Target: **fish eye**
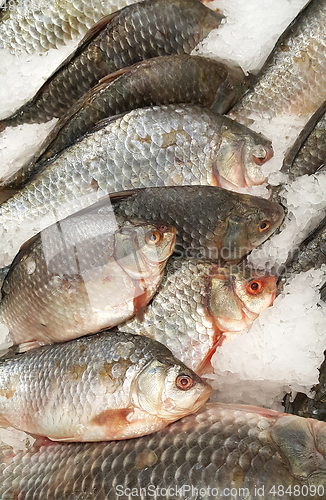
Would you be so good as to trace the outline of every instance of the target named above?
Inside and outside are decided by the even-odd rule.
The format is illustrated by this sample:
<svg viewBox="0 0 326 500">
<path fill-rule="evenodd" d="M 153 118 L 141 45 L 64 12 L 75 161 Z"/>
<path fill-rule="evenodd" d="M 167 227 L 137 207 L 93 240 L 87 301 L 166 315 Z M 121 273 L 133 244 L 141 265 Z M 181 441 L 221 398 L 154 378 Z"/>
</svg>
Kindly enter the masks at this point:
<svg viewBox="0 0 326 500">
<path fill-rule="evenodd" d="M 253 149 L 252 154 L 253 152 L 253 161 L 258 165 L 263 165 L 267 160 L 269 156 L 268 151 L 262 146 L 257 146 Z"/>
<path fill-rule="evenodd" d="M 161 233 L 158 231 L 154 230 L 149 232 L 148 232 L 145 237 L 145 240 L 148 245 L 153 246 L 157 245 L 160 242 L 161 238 Z"/>
<path fill-rule="evenodd" d="M 265 220 L 265 221 L 260 222 L 259 227 L 259 231 L 262 232 L 269 228 L 270 224 L 269 221 Z"/>
<path fill-rule="evenodd" d="M 248 285 L 248 292 L 253 294 L 257 294 L 261 291 L 262 287 L 262 283 L 260 281 L 256 280 L 252 280 Z"/>
<path fill-rule="evenodd" d="M 193 387 L 194 383 L 193 379 L 189 376 L 185 374 L 180 374 L 176 379 L 176 384 L 177 388 L 178 388 L 185 391 L 186 390 L 188 390 Z"/>
</svg>

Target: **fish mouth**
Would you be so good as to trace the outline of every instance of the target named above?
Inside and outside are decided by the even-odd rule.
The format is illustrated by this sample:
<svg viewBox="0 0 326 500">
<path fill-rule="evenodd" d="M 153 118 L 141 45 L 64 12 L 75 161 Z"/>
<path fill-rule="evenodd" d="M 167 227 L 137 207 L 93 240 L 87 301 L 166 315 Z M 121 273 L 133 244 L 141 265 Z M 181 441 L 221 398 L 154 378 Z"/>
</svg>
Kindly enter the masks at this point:
<svg viewBox="0 0 326 500">
<path fill-rule="evenodd" d="M 191 414 L 192 413 L 193 413 L 200 409 L 205 403 L 211 395 L 212 391 L 212 387 L 207 383 L 205 382 L 206 385 L 203 391 L 198 397 L 194 403 L 193 406 Z"/>
</svg>

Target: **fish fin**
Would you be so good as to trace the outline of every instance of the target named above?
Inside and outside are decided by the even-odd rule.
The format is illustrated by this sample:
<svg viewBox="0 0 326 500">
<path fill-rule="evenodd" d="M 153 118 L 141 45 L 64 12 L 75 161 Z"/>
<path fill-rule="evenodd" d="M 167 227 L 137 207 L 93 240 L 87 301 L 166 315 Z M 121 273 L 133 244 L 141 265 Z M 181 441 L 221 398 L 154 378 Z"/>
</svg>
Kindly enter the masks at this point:
<svg viewBox="0 0 326 500">
<path fill-rule="evenodd" d="M 28 250 L 32 244 L 38 239 L 39 235 L 40 234 L 37 234 L 35 235 L 21 245 L 19 252 L 25 252 L 27 248 Z"/>
<path fill-rule="evenodd" d="M 35 340 L 32 341 L 26 342 L 25 342 L 18 345 L 17 349 L 17 353 L 23 353 L 40 347 L 45 344 L 43 343 L 41 343 Z"/>
<path fill-rule="evenodd" d="M 53 441 L 48 438 L 44 436 L 42 436 L 36 435 L 32 433 L 27 433 L 35 440 L 32 448 L 34 453 L 42 447 L 47 446 L 45 447 L 51 446 L 53 445 Z"/>
<path fill-rule="evenodd" d="M 102 86 L 104 88 L 110 84 L 120 76 L 130 72 L 132 68 L 137 65 L 135 65 L 120 69 L 107 75 L 101 79 L 97 85 L 92 89 L 97 89 Z M 1 126 L 1 121 L 0 123 L 0 128 Z"/>
<path fill-rule="evenodd" d="M 78 48 L 83 47 L 89 43 L 92 40 L 103 30 L 105 26 L 111 22 L 114 18 L 118 16 L 123 9 L 121 9 L 114 12 L 103 17 L 96 23 L 90 28 L 84 37 L 79 44 Z"/>
<path fill-rule="evenodd" d="M 322 287 L 320 289 L 320 297 L 323 302 L 326 302 L 326 283 L 324 283 Z"/>
<path fill-rule="evenodd" d="M 6 361 L 8 358 L 12 358 L 16 356 L 19 352 L 19 346 L 15 345 L 13 345 L 4 350 L 0 351 L 0 364 L 2 361 Z"/>
<path fill-rule="evenodd" d="M 121 9 L 104 17 L 89 30 L 84 37 L 79 43 L 76 49 L 57 67 L 55 71 L 48 80 L 51 79 L 55 75 L 64 67 L 71 61 L 80 54 L 83 50 L 103 29 L 106 25 L 110 22 L 120 13 L 122 9 Z"/>
<path fill-rule="evenodd" d="M 75 58 L 79 55 L 88 44 L 100 33 L 103 28 L 117 16 L 123 9 L 122 9 L 106 16 L 105 16 L 88 31 L 84 37 L 80 42 L 75 50 L 59 65 L 42 86 L 33 98 L 33 101 L 36 101 L 41 93 L 43 92 L 45 87 L 49 85 L 50 81 L 65 67 Z"/>
<path fill-rule="evenodd" d="M 95 126 L 91 129 L 83 136 L 79 139 L 80 142 L 83 138 L 88 136 L 102 129 L 112 123 L 121 118 L 130 112 L 131 111 L 127 111 L 120 114 L 105 118 L 97 122 Z"/>
<path fill-rule="evenodd" d="M 77 433 L 72 435 L 64 437 L 48 436 L 51 441 L 62 442 L 67 442 L 98 441 L 98 433 L 97 429 L 99 429 L 101 436 L 101 442 L 104 435 L 106 439 L 114 440 L 123 438 L 124 431 L 130 424 L 127 418 L 129 414 L 133 412 L 133 409 L 127 408 L 121 408 L 123 409 L 105 410 L 93 417 L 85 427 L 85 431 L 81 434 Z"/>
<path fill-rule="evenodd" d="M 130 423 L 127 418 L 130 413 L 133 413 L 133 409 L 129 408 L 123 408 L 121 409 L 109 410 L 105 410 L 94 417 L 90 420 L 90 424 L 96 427 L 105 428 L 107 433 L 108 439 L 115 439 L 119 438 L 123 434 L 126 427 L 130 425 Z"/>
<path fill-rule="evenodd" d="M 322 173 L 326 171 L 326 165 L 324 164 L 323 164 L 319 166 L 315 173 L 316 174 Z"/>
<path fill-rule="evenodd" d="M 110 194 L 109 197 L 111 201 L 112 204 L 118 203 L 131 197 L 138 194 L 138 193 L 142 191 L 147 188 L 142 188 L 140 189 L 133 189 L 115 193 Z"/>
<path fill-rule="evenodd" d="M 148 300 L 147 289 L 145 285 L 142 289 L 139 285 L 138 279 L 135 284 L 135 296 L 133 300 L 134 309 L 135 317 L 141 322 L 143 322 L 145 318 L 145 312 Z M 143 282 L 143 279 L 139 281 Z"/>
<path fill-rule="evenodd" d="M 211 364 L 211 359 L 214 354 L 216 351 L 217 347 L 219 347 L 222 343 L 225 337 L 225 335 L 221 333 L 219 337 L 215 340 L 214 344 L 194 371 L 195 371 L 196 374 L 200 376 L 213 372 L 213 368 Z"/>
</svg>

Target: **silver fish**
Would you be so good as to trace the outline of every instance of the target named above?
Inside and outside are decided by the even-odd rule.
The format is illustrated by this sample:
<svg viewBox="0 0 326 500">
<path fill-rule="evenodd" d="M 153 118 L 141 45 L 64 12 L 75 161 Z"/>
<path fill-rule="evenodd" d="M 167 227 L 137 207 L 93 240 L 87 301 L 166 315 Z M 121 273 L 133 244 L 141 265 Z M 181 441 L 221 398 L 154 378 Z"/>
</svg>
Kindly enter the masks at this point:
<svg viewBox="0 0 326 500">
<path fill-rule="evenodd" d="M 49 343 L 66 341 L 89 333 L 96 332 L 102 328 L 115 326 L 143 309 L 153 296 L 163 277 L 165 264 L 175 248 L 175 228 L 162 222 L 131 220 L 125 217 L 117 218 L 111 209 L 104 213 L 86 213 L 73 216 L 47 228 L 25 245 L 15 258 L 4 281 L 1 292 L 2 298 L 0 305 L 0 321 L 9 328 L 10 336 L 14 344 L 23 344 L 21 350 Z"/>
<path fill-rule="evenodd" d="M 326 0 L 311 0 L 288 27 L 278 40 L 273 50 L 257 76 L 256 82 L 233 109 L 231 115 L 243 123 L 249 124 L 251 120 L 251 115 L 270 118 L 287 114 L 296 115 L 309 118 L 322 104 L 326 98 L 326 89 L 324 84 L 326 77 L 326 27 L 325 23 L 326 9 Z"/>
<path fill-rule="evenodd" d="M 161 429 L 170 423 L 188 414 L 196 411 L 205 403 L 211 392 L 211 387 L 175 358 L 167 348 L 153 340 L 125 333 L 103 333 L 53 346 L 46 346 L 0 362 L 0 423 L 54 440 L 67 441 L 96 441 L 122 439 L 145 435 Z"/>
<path fill-rule="evenodd" d="M 156 339 L 171 350 L 175 356 L 200 375 L 208 371 L 212 355 L 225 338 L 229 339 L 251 325 L 263 309 L 272 304 L 276 294 L 276 277 L 259 273 L 248 267 L 234 266 L 227 268 L 220 267 L 211 261 L 195 259 L 181 259 L 177 257 L 172 257 L 166 266 L 164 278 L 153 299 L 144 312 L 144 317 L 132 319 L 116 327 L 121 331 L 140 334 Z"/>
<path fill-rule="evenodd" d="M 8 456 L 8 449 L 4 450 L 0 459 L 2 478 L 0 485 L 0 500 L 24 499 L 29 500 L 82 500 L 127 500 L 152 498 L 156 500 L 225 500 L 229 498 L 233 500 L 273 500 L 278 499 L 291 500 L 295 498 L 313 500 L 325 498 L 326 482 L 326 423 L 254 407 L 217 404 L 203 406 L 198 413 L 186 417 L 154 435 L 119 442 L 68 444 L 44 443 L 33 449 Z"/>
</svg>

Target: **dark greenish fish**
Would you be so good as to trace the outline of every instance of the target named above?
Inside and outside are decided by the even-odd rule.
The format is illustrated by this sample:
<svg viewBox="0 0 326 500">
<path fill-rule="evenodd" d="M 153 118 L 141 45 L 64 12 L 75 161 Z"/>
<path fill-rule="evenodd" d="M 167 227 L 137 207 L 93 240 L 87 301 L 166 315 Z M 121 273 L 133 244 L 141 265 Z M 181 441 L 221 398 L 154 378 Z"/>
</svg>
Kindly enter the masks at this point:
<svg viewBox="0 0 326 500">
<path fill-rule="evenodd" d="M 319 269 L 324 264 L 326 264 L 326 219 L 323 219 L 319 225 L 294 251 L 284 266 L 284 267 L 280 274 L 279 290 L 282 291 L 286 283 L 297 274 L 313 269 Z"/>
<path fill-rule="evenodd" d="M 288 175 L 289 181 L 293 181 L 298 177 L 302 175 L 315 173 L 326 161 L 326 100 L 321 107 L 317 111 L 308 122 L 287 154 L 284 159 L 281 172 Z"/>
<path fill-rule="evenodd" d="M 278 40 L 274 49 L 263 66 L 256 79 L 256 83 L 252 87 L 232 110 L 232 116 L 243 123 L 250 124 L 256 116 L 270 118 L 283 115 L 295 115 L 309 118 L 322 104 L 326 98 L 326 88 L 325 84 L 326 76 L 326 0 L 311 0 L 288 27 Z"/>
<path fill-rule="evenodd" d="M 92 0 L 92 2 L 81 0 L 40 0 L 34 1 L 0 0 L 0 48 L 7 48 L 12 53 L 18 55 L 24 52 L 41 54 L 52 48 L 58 48 L 74 38 L 78 39 L 82 35 L 104 16 L 133 2 L 133 0 Z"/>
<path fill-rule="evenodd" d="M 170 105 L 138 109 L 127 114 L 100 122 L 96 128 L 49 163 L 43 172 L 12 197 L 0 206 L 0 232 L 2 236 L 2 250 L 6 243 L 17 245 L 12 252 L 17 253 L 17 246 L 26 240 L 26 231 L 31 236 L 53 223 L 99 200 L 109 193 L 143 187 L 155 187 L 173 185 L 197 185 L 242 186 L 260 184 L 265 179 L 260 166 L 272 155 L 271 142 L 240 124 L 206 109 L 188 105 Z M 283 215 L 283 210 L 277 205 L 272 206 L 278 207 L 274 215 L 278 224 Z M 23 229 L 24 233 L 23 239 L 16 233 Z M 233 236 L 231 226 L 229 231 L 231 241 Z"/>
<path fill-rule="evenodd" d="M 176 254 L 190 259 L 200 257 L 225 261 L 239 261 L 250 251 L 264 242 L 275 230 L 281 223 L 283 216 L 283 211 L 280 205 L 258 197 L 234 192 L 217 187 L 209 186 L 191 186 L 187 185 L 140 189 L 112 194 L 88 209 L 95 213 L 104 213 L 112 207 L 118 220 L 123 219 L 161 220 L 177 229 L 176 242 Z"/>
<path fill-rule="evenodd" d="M 316 392 L 312 399 L 303 393 L 297 393 L 297 394 L 293 402 L 290 402 L 290 394 L 287 394 L 285 398 L 285 409 L 287 413 L 291 413 L 303 417 L 316 419 L 322 421 L 326 421 L 326 350 L 324 353 L 324 360 L 319 369 L 319 383 L 311 389 Z"/>
<path fill-rule="evenodd" d="M 211 30 L 219 26 L 224 16 L 206 7 L 197 0 L 146 0 L 127 7 L 104 18 L 89 31 L 78 47 L 58 68 L 40 89 L 34 97 L 8 118 L 0 122 L 0 132 L 7 126 L 14 126 L 24 123 L 40 123 L 63 116 L 74 103 L 104 77 L 111 73 L 145 59 L 165 55 L 191 52 L 198 43 L 209 34 Z"/>
<path fill-rule="evenodd" d="M 166 428 L 149 436 L 115 442 L 91 443 L 53 443 L 43 440 L 30 450 L 13 453 L 4 445 L 0 455 L 0 499 L 5 500 L 21 499 L 28 500 L 80 500 L 84 498 L 88 500 L 129 500 L 149 497 L 155 500 L 224 500 L 228 498 L 235 500 L 274 500 L 278 498 L 293 500 L 293 492 L 299 493 L 297 498 L 312 500 L 324 498 L 326 486 L 326 424 L 257 407 L 236 405 L 208 404 L 195 414 L 185 417 Z"/>
<path fill-rule="evenodd" d="M 183 103 L 199 104 L 206 107 L 210 107 L 221 114 L 227 112 L 231 104 L 236 102 L 247 86 L 245 76 L 241 68 L 232 66 L 206 58 L 181 54 L 182 55 L 164 56 L 143 61 L 106 77 L 96 86 L 86 94 L 63 116 L 32 158 L 18 172 L 2 183 L 2 187 L 17 188 L 22 188 L 34 174 L 44 167 L 43 163 L 75 142 L 80 137 L 86 133 L 101 119 L 142 107 L 162 104 Z"/>
</svg>

